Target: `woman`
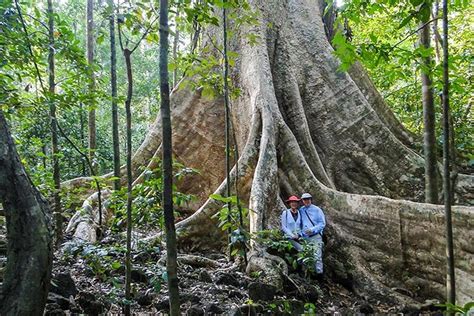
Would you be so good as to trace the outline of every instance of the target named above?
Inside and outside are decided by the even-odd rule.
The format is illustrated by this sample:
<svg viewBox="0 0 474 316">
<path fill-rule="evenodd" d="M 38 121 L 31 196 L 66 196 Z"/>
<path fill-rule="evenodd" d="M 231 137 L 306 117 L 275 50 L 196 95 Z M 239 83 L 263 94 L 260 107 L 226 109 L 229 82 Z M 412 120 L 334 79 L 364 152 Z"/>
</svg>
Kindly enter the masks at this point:
<svg viewBox="0 0 474 316">
<path fill-rule="evenodd" d="M 288 210 L 284 210 L 281 215 L 281 227 L 284 234 L 292 243 L 296 250 L 300 251 L 302 250 L 302 246 L 298 241 L 301 236 L 301 217 L 298 209 L 300 200 L 298 197 L 293 195 L 289 197 L 286 201 L 290 207 Z"/>
</svg>

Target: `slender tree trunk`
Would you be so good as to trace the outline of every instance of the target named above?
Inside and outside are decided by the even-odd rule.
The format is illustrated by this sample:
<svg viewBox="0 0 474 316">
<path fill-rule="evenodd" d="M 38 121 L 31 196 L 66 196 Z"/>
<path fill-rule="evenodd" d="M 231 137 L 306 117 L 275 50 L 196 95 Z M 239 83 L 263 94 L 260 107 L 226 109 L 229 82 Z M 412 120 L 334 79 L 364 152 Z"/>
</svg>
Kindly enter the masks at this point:
<svg viewBox="0 0 474 316">
<path fill-rule="evenodd" d="M 433 5 L 433 31 L 435 46 L 436 57 L 436 61 L 439 62 L 441 58 L 440 47 L 439 49 L 439 44 L 441 41 L 439 34 L 438 28 L 439 8 L 439 0 L 436 0 Z"/>
<path fill-rule="evenodd" d="M 89 135 L 89 156 L 92 163 L 97 172 L 97 165 L 95 157 L 95 153 L 97 148 L 96 137 L 96 122 L 95 99 L 94 95 L 95 91 L 94 64 L 94 22 L 93 18 L 94 4 L 94 0 L 87 0 L 86 28 L 87 37 L 86 41 L 87 51 L 87 58 L 88 64 L 90 68 L 89 88 L 89 92 L 92 97 L 92 104 L 90 104 L 89 113 L 88 131 Z"/>
<path fill-rule="evenodd" d="M 230 160 L 230 122 L 229 99 L 228 74 L 229 70 L 229 66 L 227 50 L 227 11 L 224 6 L 223 13 L 223 35 L 224 73 L 223 75 L 224 79 L 224 96 L 225 118 L 225 152 L 226 160 L 225 158 L 226 181 L 226 197 L 230 198 L 231 194 L 231 184 L 230 173 L 231 169 Z M 231 237 L 231 229 L 229 226 L 228 230 L 229 260 L 232 256 Z M 232 206 L 230 200 L 229 200 L 227 204 L 228 213 L 227 220 L 229 223 L 231 220 L 231 210 Z M 224 0 L 224 4 L 228 1 Z"/>
<path fill-rule="evenodd" d="M 430 57 L 424 57 L 421 62 L 422 62 L 421 76 L 422 86 L 423 113 L 424 127 L 424 138 L 425 176 L 425 202 L 434 204 L 438 203 L 438 192 L 437 169 L 436 134 L 435 136 L 435 112 L 431 74 L 431 70 L 432 66 Z M 420 45 L 426 49 L 430 48 L 430 34 L 429 25 L 426 25 L 419 31 Z"/>
<path fill-rule="evenodd" d="M 159 62 L 160 76 L 160 85 L 161 105 L 160 109 L 162 124 L 162 132 L 163 196 L 163 203 L 165 224 L 167 255 L 167 267 L 170 311 L 170 315 L 174 316 L 179 315 L 180 311 L 179 295 L 177 271 L 177 252 L 172 193 L 173 178 L 172 169 L 172 132 L 171 127 L 169 85 L 168 62 L 169 42 L 168 38 L 169 34 L 168 15 L 168 0 L 160 0 L 160 15 L 159 19 L 160 23 L 160 58 Z"/>
<path fill-rule="evenodd" d="M 63 221 L 61 209 L 60 189 L 60 173 L 58 156 L 59 152 L 58 147 L 58 135 L 57 126 L 56 109 L 54 97 L 55 93 L 55 82 L 54 39 L 54 13 L 52 0 L 48 0 L 48 26 L 49 30 L 48 67 L 49 93 L 50 120 L 51 128 L 52 150 L 53 173 L 54 191 L 54 207 L 56 234 L 56 244 L 59 245 L 63 240 L 62 231 Z"/>
<path fill-rule="evenodd" d="M 449 85 L 448 42 L 448 0 L 443 0 L 443 172 L 444 170 L 443 179 L 444 203 L 445 208 L 446 238 L 447 272 L 447 299 L 448 303 L 455 304 L 456 299 L 455 276 L 454 256 L 453 235 L 451 208 L 451 196 L 450 192 L 451 188 L 450 178 L 449 155 L 450 148 L 449 145 L 450 140 L 449 135 Z"/>
<path fill-rule="evenodd" d="M 119 132 L 118 126 L 119 126 L 118 118 L 117 99 L 117 82 L 116 59 L 116 49 L 115 26 L 115 8 L 113 0 L 107 0 L 111 11 L 109 18 L 110 46 L 111 74 L 111 86 L 112 108 L 112 131 L 113 145 L 114 167 L 114 177 L 117 177 L 114 181 L 114 189 L 119 190 L 121 186 L 120 177 L 120 155 Z"/>
<path fill-rule="evenodd" d="M 127 96 L 125 104 L 126 114 L 126 132 L 127 154 L 127 163 L 126 161 L 127 169 L 127 238 L 126 245 L 127 243 L 126 258 L 126 274 L 125 297 L 129 302 L 131 299 L 131 246 L 132 224 L 132 185 L 133 181 L 132 174 L 132 151 L 131 128 L 131 122 L 132 118 L 131 109 L 131 104 L 133 93 L 133 82 L 131 60 L 131 52 L 127 47 L 123 51 L 126 67 L 128 85 L 127 92 Z M 125 307 L 125 314 L 130 316 L 130 306 L 128 303 Z"/>
<path fill-rule="evenodd" d="M 52 249 L 51 234 L 49 226 L 49 218 L 50 211 L 49 206 L 32 184 L 22 164 L 18 155 L 6 121 L 2 111 L 0 111 L 0 200 L 5 210 L 7 230 L 7 261 L 3 286 L 3 295 L 0 295 L 0 315 L 42 315 L 46 301 L 50 280 L 52 260 Z"/>
<path fill-rule="evenodd" d="M 85 135 L 84 131 L 85 125 L 83 105 L 81 102 L 79 107 L 80 127 L 80 138 L 81 148 L 86 148 L 85 145 Z M 81 157 L 82 172 L 82 176 L 84 177 L 87 176 L 87 171 L 85 158 Z"/>
</svg>

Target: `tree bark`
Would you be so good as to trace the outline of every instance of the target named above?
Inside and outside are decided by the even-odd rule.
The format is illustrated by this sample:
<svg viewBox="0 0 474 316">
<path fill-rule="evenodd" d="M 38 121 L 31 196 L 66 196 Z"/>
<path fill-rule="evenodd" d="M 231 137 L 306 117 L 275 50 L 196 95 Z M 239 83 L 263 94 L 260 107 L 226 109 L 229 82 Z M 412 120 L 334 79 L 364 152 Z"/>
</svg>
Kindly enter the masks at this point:
<svg viewBox="0 0 474 316">
<path fill-rule="evenodd" d="M 438 203 L 438 176 L 437 178 L 438 166 L 436 145 L 435 124 L 435 112 L 431 72 L 432 66 L 431 59 L 429 56 L 422 58 L 421 63 L 422 67 L 421 72 L 423 111 L 424 133 L 423 149 L 424 147 L 425 175 L 425 202 L 436 204 Z M 430 49 L 430 34 L 429 25 L 425 25 L 419 32 L 419 45 L 426 49 Z"/>
<path fill-rule="evenodd" d="M 170 315 L 175 316 L 180 315 L 180 307 L 178 283 L 177 268 L 177 256 L 175 224 L 173 205 L 173 172 L 172 149 L 172 131 L 170 111 L 170 95 L 168 65 L 169 42 L 168 7 L 168 0 L 160 0 L 160 15 L 159 19 L 160 27 L 159 31 L 160 37 L 160 57 L 159 61 L 161 106 L 160 109 L 162 124 L 162 168 L 163 190 L 162 196 L 165 226 L 166 239 L 167 267 Z"/>
<path fill-rule="evenodd" d="M 456 302 L 456 289 L 455 270 L 454 251 L 453 228 L 451 202 L 451 189 L 450 166 L 450 133 L 449 84 L 449 73 L 448 26 L 448 5 L 446 0 L 443 0 L 443 97 L 442 101 L 443 109 L 443 185 L 444 201 L 446 232 L 446 254 L 447 260 L 446 264 L 447 268 L 446 295 L 448 303 L 455 304 Z"/>
<path fill-rule="evenodd" d="M 131 59 L 131 52 L 128 48 L 124 48 L 123 53 L 126 65 L 127 79 L 128 86 L 127 89 L 127 96 L 125 104 L 126 114 L 126 124 L 127 146 L 127 206 L 126 211 L 127 215 L 127 219 L 126 264 L 126 273 L 125 296 L 130 303 L 131 299 L 131 249 L 132 227 L 133 224 L 132 219 L 132 203 L 133 199 L 132 192 L 132 185 L 133 181 L 132 176 L 132 156 L 131 123 L 132 119 L 131 108 L 131 104 L 133 93 L 133 83 Z M 130 304 L 125 304 L 125 314 L 130 316 Z"/>
<path fill-rule="evenodd" d="M 92 97 L 92 101 L 89 107 L 88 122 L 89 148 L 89 158 L 95 168 L 95 171 L 97 171 L 97 165 L 95 157 L 97 147 L 96 134 L 96 124 L 95 95 L 95 87 L 94 64 L 94 21 L 93 17 L 94 7 L 94 0 L 87 0 L 86 25 L 86 38 L 87 56 L 87 60 L 89 67 L 90 78 L 89 79 L 89 92 Z"/>
<path fill-rule="evenodd" d="M 50 280 L 52 261 L 52 240 L 49 222 L 50 210 L 46 202 L 32 184 L 21 163 L 3 113 L 0 110 L 0 200 L 5 210 L 7 230 L 7 261 L 2 293 L 0 297 L 0 314 L 5 315 L 42 315 L 45 306 Z"/>
<path fill-rule="evenodd" d="M 228 36 L 227 31 L 227 11 L 225 7 L 226 3 L 226 0 L 224 0 L 223 17 L 223 56 L 224 60 L 223 77 L 224 81 L 223 85 L 224 89 L 223 93 L 224 93 L 225 122 L 225 157 L 226 187 L 226 197 L 230 198 L 231 194 L 231 184 L 230 173 L 231 169 L 230 146 L 230 127 L 231 123 L 230 120 L 229 89 L 228 85 L 229 71 L 229 64 L 227 51 L 228 49 L 227 40 Z M 228 236 L 229 252 L 229 260 L 232 256 L 232 247 L 230 246 L 231 240 L 231 227 L 229 227 L 227 231 Z M 232 204 L 229 199 L 227 203 L 228 214 L 227 215 L 227 221 L 230 222 L 231 220 L 231 216 Z"/>
<path fill-rule="evenodd" d="M 116 51 L 115 28 L 115 6 L 113 0 L 107 1 L 111 11 L 109 18 L 110 49 L 110 53 L 111 67 L 110 71 L 111 73 L 111 87 L 112 109 L 112 131 L 113 149 L 114 171 L 113 173 L 115 178 L 114 183 L 114 189 L 118 191 L 121 187 L 120 174 L 120 154 L 119 131 L 118 113 L 117 104 L 117 82 L 116 59 Z"/>
<path fill-rule="evenodd" d="M 53 172 L 54 192 L 53 196 L 54 202 L 55 227 L 56 233 L 56 245 L 58 245 L 62 242 L 63 236 L 62 232 L 63 220 L 61 208 L 61 199 L 60 197 L 61 187 L 59 163 L 58 132 L 55 99 L 55 62 L 54 57 L 55 53 L 54 42 L 54 13 L 52 0 L 48 0 L 48 37 L 49 41 L 48 50 L 48 71 L 49 93 L 49 111 L 51 131 L 52 151 Z"/>
</svg>

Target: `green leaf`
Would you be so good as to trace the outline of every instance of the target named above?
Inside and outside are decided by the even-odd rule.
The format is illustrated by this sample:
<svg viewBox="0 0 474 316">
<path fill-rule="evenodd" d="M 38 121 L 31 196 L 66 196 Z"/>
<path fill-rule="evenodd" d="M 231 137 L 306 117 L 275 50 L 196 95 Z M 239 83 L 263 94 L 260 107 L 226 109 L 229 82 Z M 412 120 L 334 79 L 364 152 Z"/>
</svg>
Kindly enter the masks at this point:
<svg viewBox="0 0 474 316">
<path fill-rule="evenodd" d="M 112 269 L 116 270 L 120 268 L 121 267 L 121 263 L 118 261 L 113 261 L 111 265 Z"/>
<path fill-rule="evenodd" d="M 404 18 L 398 27 L 398 29 L 400 29 L 407 25 L 413 18 L 414 16 L 415 15 L 411 14 L 410 15 Z"/>
</svg>

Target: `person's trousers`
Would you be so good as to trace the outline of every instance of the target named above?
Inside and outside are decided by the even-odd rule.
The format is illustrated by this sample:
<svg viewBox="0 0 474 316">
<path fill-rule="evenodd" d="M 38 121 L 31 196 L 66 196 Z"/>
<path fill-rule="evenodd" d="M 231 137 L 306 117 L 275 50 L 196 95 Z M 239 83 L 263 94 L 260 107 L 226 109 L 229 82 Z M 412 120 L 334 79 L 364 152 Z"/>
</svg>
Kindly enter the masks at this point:
<svg viewBox="0 0 474 316">
<path fill-rule="evenodd" d="M 314 266 L 316 273 L 320 274 L 323 273 L 323 267 L 322 252 L 323 244 L 322 237 L 319 233 L 310 237 L 304 239 L 308 245 L 308 246 L 313 248 L 314 254 Z M 290 241 L 295 249 L 299 252 L 303 250 L 303 245 L 300 243 L 294 240 L 290 240 Z"/>
</svg>

